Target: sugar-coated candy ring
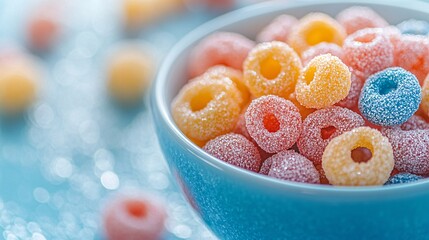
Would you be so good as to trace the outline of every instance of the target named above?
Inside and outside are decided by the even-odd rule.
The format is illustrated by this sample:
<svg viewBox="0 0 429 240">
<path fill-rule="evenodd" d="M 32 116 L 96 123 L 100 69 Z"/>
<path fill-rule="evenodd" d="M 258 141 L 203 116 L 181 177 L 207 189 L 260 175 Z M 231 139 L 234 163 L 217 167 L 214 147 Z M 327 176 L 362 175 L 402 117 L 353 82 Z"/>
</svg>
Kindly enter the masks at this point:
<svg viewBox="0 0 429 240">
<path fill-rule="evenodd" d="M 351 85 L 351 74 L 348 67 L 337 57 L 333 56 L 330 54 L 324 54 L 316 57 L 308 63 L 308 65 L 302 70 L 295 89 L 296 98 L 300 104 L 308 108 L 316 108 L 318 109 L 333 105 L 343 99 L 348 95 Z"/>
<path fill-rule="evenodd" d="M 252 139 L 247 130 L 246 125 L 245 117 L 245 113 L 247 109 L 248 105 L 243 108 L 236 125 L 233 131 L 235 133 L 242 135 L 247 138 L 247 139 L 252 140 Z"/>
<path fill-rule="evenodd" d="M 260 155 L 261 159 L 262 162 L 269 157 L 272 156 L 272 153 L 268 153 L 259 147 L 258 145 L 253 139 L 250 135 L 248 131 L 246 126 L 245 113 L 247 109 L 248 105 L 243 108 L 242 113 L 239 118 L 235 127 L 233 131 L 235 133 L 242 135 L 253 143 L 254 143 L 258 150 Z"/>
<path fill-rule="evenodd" d="M 226 32 L 217 32 L 207 37 L 200 42 L 192 49 L 188 62 L 188 70 L 190 77 L 195 77 L 201 75 L 209 68 L 216 65 L 224 65 L 238 70 L 242 70 L 244 60 L 245 60 L 249 52 L 254 46 L 254 42 L 242 35 L 236 33 Z"/>
<path fill-rule="evenodd" d="M 335 106 L 318 110 L 310 114 L 303 122 L 303 131 L 297 143 L 299 151 L 301 154 L 309 159 L 316 165 L 321 163 L 323 153 L 326 147 L 331 140 L 345 132 L 346 132 L 358 127 L 364 126 L 365 123 L 362 117 L 358 114 L 346 108 Z"/>
<path fill-rule="evenodd" d="M 244 82 L 254 96 L 258 97 L 271 94 L 280 96 L 285 98 L 294 91 L 295 85 L 301 69 L 301 62 L 298 56 L 293 49 L 289 47 L 286 43 L 280 42 L 266 42 L 257 45 L 256 47 L 251 50 L 243 65 Z"/>
<path fill-rule="evenodd" d="M 346 35 L 345 31 L 341 25 L 334 19 L 327 15 L 323 13 L 310 13 L 301 19 L 298 23 L 292 30 L 289 36 L 288 42 L 292 48 L 294 48 L 296 52 L 300 54 L 304 51 L 310 47 L 319 43 L 324 42 L 334 43 L 341 46 Z"/>
<path fill-rule="evenodd" d="M 172 106 L 172 114 L 175 121 L 181 131 L 188 137 L 196 140 L 202 143 L 209 140 L 232 131 L 236 124 L 240 114 L 242 101 L 241 94 L 232 81 L 228 78 L 216 79 L 205 78 L 205 79 L 190 82 L 183 87 L 177 96 L 173 99 Z"/>
<path fill-rule="evenodd" d="M 379 131 L 366 127 L 358 127 L 331 140 L 324 152 L 322 160 L 322 166 L 330 183 L 334 185 L 355 186 L 382 185 L 387 181 L 394 166 L 393 151 L 388 139 L 382 135 Z M 367 162 L 355 162 L 350 153 L 357 148 L 364 148 L 370 150 L 372 156 Z"/>
<path fill-rule="evenodd" d="M 252 142 L 242 135 L 233 133 L 223 135 L 219 136 L 209 141 L 203 148 L 206 152 L 221 160 L 244 169 L 252 171 L 257 172 L 259 171 L 262 163 L 260 155 L 257 146 L 252 143 Z"/>
<path fill-rule="evenodd" d="M 234 69 L 233 68 L 221 65 L 215 65 L 217 66 L 210 67 L 202 76 L 203 78 L 206 77 L 213 79 L 226 77 L 233 81 L 236 85 L 236 86 L 241 93 L 243 100 L 243 104 L 249 103 L 248 102 L 250 98 L 250 94 L 249 90 L 245 84 L 244 83 L 243 75 L 241 71 Z"/>
<path fill-rule="evenodd" d="M 400 126 L 400 129 L 405 130 L 403 131 L 422 129 L 429 129 L 429 122 L 427 122 L 424 118 L 417 115 L 413 115 L 413 116 Z"/>
<path fill-rule="evenodd" d="M 376 125 L 387 126 L 399 125 L 407 121 L 418 109 L 421 99 L 421 91 L 419 83 L 416 77 L 411 73 L 399 67 L 394 67 L 383 70 L 369 77 L 363 86 L 359 101 L 359 109 L 365 119 Z"/>
<path fill-rule="evenodd" d="M 419 81 L 422 86 L 423 82 L 429 72 L 429 40 L 426 36 L 408 35 L 403 35 L 394 41 L 394 65 L 401 67 L 409 71 L 415 75 Z"/>
<path fill-rule="evenodd" d="M 404 183 L 408 183 L 417 181 L 423 179 L 423 177 L 421 176 L 409 173 L 399 173 L 395 175 L 389 178 L 389 179 L 384 185 L 400 184 Z"/>
<path fill-rule="evenodd" d="M 425 81 L 422 88 L 422 97 L 421 108 L 423 113 L 429 118 L 429 74 Z"/>
<path fill-rule="evenodd" d="M 296 17 L 290 15 L 286 15 L 284 14 L 277 17 L 258 34 L 257 39 L 258 42 L 265 42 L 278 41 L 287 42 L 290 32 L 295 25 L 296 25 L 298 21 Z"/>
<path fill-rule="evenodd" d="M 359 30 L 367 28 L 379 28 L 387 26 L 388 24 L 385 19 L 384 19 L 372 9 L 367 7 L 359 6 L 353 6 L 342 11 L 335 17 L 342 26 L 343 26 L 347 33 L 349 35 Z"/>
<path fill-rule="evenodd" d="M 274 95 L 266 95 L 252 101 L 245 114 L 246 126 L 250 135 L 263 150 L 269 153 L 274 153 L 289 149 L 295 144 L 302 131 L 302 123 L 299 111 L 295 105 L 290 101 Z"/>
<path fill-rule="evenodd" d="M 319 173 L 311 161 L 306 158 L 293 150 L 288 150 L 277 153 L 265 160 L 261 169 L 260 173 L 272 177 L 279 179 L 291 181 L 307 183 L 311 183 L 315 184 L 320 183 L 320 178 Z"/>
<path fill-rule="evenodd" d="M 393 46 L 388 37 L 382 29 L 376 28 L 372 28 L 368 29 L 363 29 L 356 32 L 346 38 L 343 46 L 345 63 L 350 67 L 362 73 L 365 77 L 389 67 L 393 66 L 394 58 Z"/>
<path fill-rule="evenodd" d="M 359 72 L 355 70 L 351 69 L 350 68 L 351 76 L 351 85 L 349 93 L 346 98 L 343 99 L 337 103 L 335 104 L 338 106 L 349 108 L 349 109 L 354 110 L 358 108 L 358 103 L 362 87 L 363 87 L 364 79 L 363 75 Z"/>
<path fill-rule="evenodd" d="M 344 54 L 342 48 L 338 45 L 333 43 L 329 43 L 323 42 L 309 48 L 302 53 L 301 58 L 302 62 L 304 66 L 308 64 L 314 57 L 325 54 L 330 54 L 339 58 L 340 58 L 340 60 L 344 61 Z"/>
<path fill-rule="evenodd" d="M 406 172 L 414 174 L 425 175 L 429 174 L 429 129 L 424 129 L 402 130 L 406 128 L 401 125 L 390 128 L 383 128 L 382 132 L 389 140 L 392 146 L 395 163 L 395 168 L 402 172 Z"/>
<path fill-rule="evenodd" d="M 163 205 L 158 199 L 146 195 L 133 193 L 134 194 L 124 194 L 116 197 L 108 202 L 104 210 L 103 223 L 107 239 L 111 240 L 134 239 L 156 240 L 160 238 L 164 228 L 164 224 L 166 217 L 166 212 Z"/>
</svg>

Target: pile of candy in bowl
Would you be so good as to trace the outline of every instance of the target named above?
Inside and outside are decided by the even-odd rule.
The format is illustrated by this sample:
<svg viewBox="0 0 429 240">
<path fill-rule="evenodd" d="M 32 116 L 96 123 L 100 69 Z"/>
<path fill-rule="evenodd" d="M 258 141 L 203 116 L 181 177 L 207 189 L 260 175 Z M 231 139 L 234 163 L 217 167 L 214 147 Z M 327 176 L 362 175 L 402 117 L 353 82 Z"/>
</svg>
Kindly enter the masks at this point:
<svg viewBox="0 0 429 240">
<path fill-rule="evenodd" d="M 377 13 L 368 7 L 354 6 L 342 11 L 334 18 L 323 13 L 311 13 L 299 19 L 289 15 L 278 16 L 258 34 L 255 41 L 239 34 L 230 32 L 218 32 L 206 37 L 193 48 L 188 59 L 188 80 L 171 104 L 172 115 L 179 129 L 192 141 L 208 153 L 226 162 L 247 170 L 285 180 L 316 184 L 327 184 L 345 186 L 365 186 L 402 183 L 416 181 L 429 175 L 429 42 L 429 26 L 427 22 L 411 19 L 394 26 L 389 24 Z"/>
</svg>

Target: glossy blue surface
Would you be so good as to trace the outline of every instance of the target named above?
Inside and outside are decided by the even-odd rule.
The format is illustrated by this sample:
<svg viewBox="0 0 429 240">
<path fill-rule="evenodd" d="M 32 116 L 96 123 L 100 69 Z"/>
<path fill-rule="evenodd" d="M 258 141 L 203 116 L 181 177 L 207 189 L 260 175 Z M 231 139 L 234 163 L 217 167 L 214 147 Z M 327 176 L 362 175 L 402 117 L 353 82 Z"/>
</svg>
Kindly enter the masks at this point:
<svg viewBox="0 0 429 240">
<path fill-rule="evenodd" d="M 203 37 L 215 31 L 234 31 L 252 37 L 266 24 L 276 16 L 282 13 L 290 14 L 300 17 L 312 11 L 321 11 L 332 15 L 349 6 L 358 4 L 369 6 L 386 18 L 391 24 L 396 24 L 408 18 L 429 19 L 429 5 L 417 2 L 404 6 L 400 3 L 364 1 L 342 3 L 338 0 L 309 5 L 304 2 L 295 2 L 285 5 L 280 2 L 264 4 L 229 14 L 202 26 L 190 34 L 179 43 L 167 57 L 160 71 L 152 93 L 151 104 L 159 142 L 170 169 L 186 196 L 196 211 L 212 230 L 222 239 L 352 239 L 429 239 L 429 181 L 425 180 L 401 185 L 373 187 L 339 187 L 303 184 L 276 180 L 231 166 L 210 156 L 193 144 L 180 132 L 172 119 L 169 108 L 171 100 L 186 81 L 185 64 L 190 48 Z"/>
</svg>

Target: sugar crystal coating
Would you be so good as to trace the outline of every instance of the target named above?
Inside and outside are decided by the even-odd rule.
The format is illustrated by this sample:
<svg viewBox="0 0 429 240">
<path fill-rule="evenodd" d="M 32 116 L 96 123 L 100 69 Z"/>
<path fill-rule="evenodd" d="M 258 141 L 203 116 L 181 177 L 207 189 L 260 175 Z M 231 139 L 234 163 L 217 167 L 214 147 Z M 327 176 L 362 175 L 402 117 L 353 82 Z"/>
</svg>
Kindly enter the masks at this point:
<svg viewBox="0 0 429 240">
<path fill-rule="evenodd" d="M 201 75 L 209 68 L 216 65 L 224 65 L 241 71 L 243 63 L 249 52 L 254 46 L 254 42 L 239 34 L 228 32 L 217 32 L 205 38 L 192 49 L 188 63 L 188 70 L 190 77 L 195 77 Z"/>
<path fill-rule="evenodd" d="M 423 118 L 417 115 L 413 115 L 413 116 L 400 126 L 401 129 L 406 131 L 408 130 L 425 129 L 429 129 L 429 123 Z"/>
<path fill-rule="evenodd" d="M 247 109 L 247 107 L 244 108 L 244 113 L 243 110 L 239 117 L 236 125 L 233 131 L 235 133 L 240 134 L 247 138 L 247 139 L 252 140 L 252 139 L 248 132 L 246 127 L 245 112 Z"/>
<path fill-rule="evenodd" d="M 384 185 L 400 184 L 404 183 L 408 183 L 417 181 L 423 179 L 423 177 L 421 176 L 409 173 L 399 173 L 395 175 L 389 178 L 389 179 Z"/>
<path fill-rule="evenodd" d="M 232 131 L 237 123 L 240 114 L 242 101 L 240 92 L 232 81 L 227 78 L 215 79 L 205 78 L 205 79 L 190 82 L 184 86 L 173 100 L 172 105 L 172 115 L 179 128 L 187 137 L 203 142 Z"/>
<path fill-rule="evenodd" d="M 412 35 L 404 35 L 397 39 L 394 43 L 394 65 L 401 67 L 409 71 L 415 75 L 419 79 L 420 85 L 423 85 L 423 82 L 429 72 L 429 40 L 427 37 Z"/>
<path fill-rule="evenodd" d="M 337 57 L 333 56 L 330 54 L 323 54 L 325 55 L 320 55 L 311 60 L 306 67 L 302 70 L 295 89 L 296 97 L 299 103 L 308 108 L 316 108 L 318 109 L 330 106 L 342 100 L 348 95 L 351 85 L 351 74 L 348 67 Z"/>
<path fill-rule="evenodd" d="M 273 20 L 270 24 L 263 28 L 256 38 L 258 42 L 265 42 L 278 41 L 287 42 L 291 29 L 297 24 L 298 20 L 293 16 L 284 14 L 279 16 Z"/>
<path fill-rule="evenodd" d="M 358 186 L 381 185 L 387 181 L 394 166 L 394 163 L 392 147 L 387 138 L 382 135 L 379 131 L 366 127 L 358 127 L 331 140 L 323 153 L 322 162 L 322 166 L 330 183 L 334 185 L 349 186 Z M 352 150 L 357 148 L 365 148 L 371 150 L 372 156 L 367 162 L 355 162 L 351 155 Z"/>
<path fill-rule="evenodd" d="M 346 132 L 358 127 L 364 126 L 365 123 L 362 117 L 358 114 L 348 109 L 336 106 L 318 110 L 310 114 L 303 122 L 303 128 L 302 133 L 298 141 L 298 147 L 301 154 L 309 159 L 316 165 L 321 163 L 323 153 L 326 147 L 331 140 L 345 132 Z"/>
<path fill-rule="evenodd" d="M 426 79 L 423 85 L 422 90 L 422 97 L 421 108 L 423 113 L 429 118 L 429 77 L 426 77 Z"/>
<path fill-rule="evenodd" d="M 338 14 L 336 18 L 339 23 L 343 26 L 347 33 L 349 35 L 359 30 L 367 28 L 378 28 L 387 26 L 388 24 L 385 19 L 384 19 L 372 9 L 367 7 L 359 6 L 355 6 L 345 9 Z"/>
<path fill-rule="evenodd" d="M 341 60 L 344 61 L 344 56 L 342 48 L 338 45 L 333 43 L 322 42 L 309 48 L 302 53 L 301 58 L 302 62 L 304 66 L 308 64 L 314 57 L 325 54 L 330 54 L 337 57 Z"/>
<path fill-rule="evenodd" d="M 390 126 L 402 124 L 408 120 L 418 109 L 421 99 L 421 91 L 419 83 L 416 77 L 411 73 L 399 67 L 392 67 L 379 72 L 369 77 L 363 86 L 359 101 L 359 108 L 362 115 L 366 119 L 372 123 L 382 126 Z"/>
<path fill-rule="evenodd" d="M 254 96 L 258 97 L 271 94 L 286 97 L 294 91 L 296 82 L 299 76 L 301 68 L 301 62 L 298 56 L 293 49 L 289 47 L 286 43 L 280 42 L 267 42 L 259 44 L 254 48 L 251 51 L 245 61 L 243 67 L 244 82 Z"/>
<path fill-rule="evenodd" d="M 301 117 L 297 108 L 292 102 L 274 95 L 266 95 L 252 101 L 245 114 L 246 126 L 250 135 L 263 150 L 269 153 L 274 153 L 289 149 L 295 144 L 302 131 L 302 124 Z"/>
<path fill-rule="evenodd" d="M 425 175 L 429 174 L 429 129 L 402 130 L 401 127 L 396 126 L 392 128 L 383 128 L 382 131 L 384 135 L 388 138 L 392 146 L 395 162 L 395 167 L 401 172 L 406 172 L 421 175 Z"/>
<path fill-rule="evenodd" d="M 346 37 L 346 33 L 342 26 L 334 19 L 327 15 L 323 13 L 311 13 L 300 19 L 298 23 L 292 30 L 289 36 L 288 42 L 292 48 L 294 48 L 296 52 L 300 54 L 304 51 L 310 47 L 319 43 L 324 42 L 334 43 L 341 46 L 345 37 Z"/>
<path fill-rule="evenodd" d="M 241 71 L 226 66 L 220 65 L 215 65 L 217 66 L 210 67 L 202 76 L 203 78 L 206 77 L 214 79 L 217 78 L 222 78 L 226 77 L 233 81 L 238 89 L 240 90 L 243 100 L 244 104 L 248 103 L 250 96 L 249 90 L 245 84 L 244 85 L 243 75 Z"/>
<path fill-rule="evenodd" d="M 213 34 L 200 42 L 190 55 L 194 64 L 188 64 L 188 75 L 199 81 L 215 80 L 231 82 L 238 91 L 224 91 L 231 101 L 223 107 L 236 104 L 240 110 L 234 111 L 234 119 L 229 127 L 221 126 L 226 130 L 203 139 L 194 137 L 211 131 L 214 125 L 226 124 L 220 121 L 191 130 L 196 136 L 190 136 L 181 128 L 190 140 L 200 146 L 211 146 L 218 149 L 212 154 L 221 159 L 225 155 L 224 161 L 240 166 L 241 161 L 245 162 L 241 167 L 249 169 L 252 156 L 259 155 L 260 166 L 259 173 L 268 175 L 274 165 L 273 159 L 281 153 L 289 151 L 295 152 L 313 164 L 319 175 L 319 183 L 338 185 L 382 185 L 390 177 L 406 170 L 410 173 L 429 177 L 429 160 L 427 135 L 429 130 L 429 83 L 425 84 L 424 80 L 429 72 L 429 39 L 411 34 L 426 34 L 423 26 L 428 23 L 411 20 L 395 26 L 390 25 L 377 13 L 368 7 L 354 6 L 339 13 L 336 20 L 323 13 L 311 13 L 298 20 L 292 15 L 280 15 L 258 33 L 256 41 L 261 43 L 256 45 L 251 41 L 241 65 L 234 59 L 245 54 L 234 54 L 238 40 L 226 47 L 218 47 L 222 41 L 214 40 Z M 202 91 L 190 102 L 189 107 L 192 112 L 202 111 L 212 99 L 212 94 Z M 246 155 L 241 151 L 234 151 L 238 142 L 256 146 Z M 338 149 L 329 151 L 328 146 L 347 134 L 354 135 L 337 145 Z M 211 37 L 211 44 L 206 44 L 207 50 L 211 47 L 213 51 L 200 51 L 197 58 L 195 52 Z M 324 163 L 325 155 L 338 159 L 336 163 Z M 182 117 L 189 126 L 197 124 Z M 205 63 L 196 75 L 194 70 Z M 230 142 L 224 146 L 216 142 Z M 250 171 L 259 171 L 256 166 Z M 385 136 L 380 137 L 380 130 Z M 228 119 L 224 116 L 217 119 Z"/>
<path fill-rule="evenodd" d="M 203 149 L 208 153 L 221 160 L 244 169 L 256 172 L 260 171 L 261 163 L 261 158 L 258 150 L 256 146 L 249 140 L 242 135 L 233 133 L 229 133 L 231 134 L 222 135 L 215 138 L 211 140 L 205 145 Z"/>
<path fill-rule="evenodd" d="M 393 65 L 394 57 L 393 50 L 393 46 L 382 29 L 376 28 L 369 29 L 363 29 L 356 32 L 346 38 L 343 46 L 345 63 L 352 68 L 364 74 L 365 77 L 382 70 Z"/>
<path fill-rule="evenodd" d="M 353 110 L 357 108 L 360 95 L 362 87 L 363 87 L 364 79 L 363 75 L 359 72 L 355 70 L 351 69 L 350 68 L 351 76 L 351 85 L 349 93 L 346 98 L 335 104 L 338 106 L 345 107 Z"/>
<path fill-rule="evenodd" d="M 390 41 L 393 45 L 394 46 L 396 41 L 402 37 L 400 30 L 397 27 L 390 25 L 386 27 L 384 27 L 381 29 L 383 32 L 385 36 L 387 36 Z"/>
<path fill-rule="evenodd" d="M 319 173 L 312 163 L 306 158 L 293 150 L 287 150 L 278 153 L 265 160 L 261 169 L 260 173 L 279 179 L 298 182 L 309 183 L 314 183 L 312 184 L 320 183 L 320 178 Z"/>
<path fill-rule="evenodd" d="M 130 194 L 126 195 L 120 195 L 111 200 L 105 207 L 103 221 L 107 239 L 111 240 L 132 239 L 140 239 L 155 240 L 159 239 L 163 231 L 166 217 L 166 212 L 163 205 L 159 200 L 151 197 L 139 194 Z"/>
<path fill-rule="evenodd" d="M 245 113 L 247 110 L 248 105 L 247 107 L 243 108 L 242 113 L 239 118 L 235 127 L 233 131 L 235 133 L 240 134 L 242 135 L 253 143 L 254 143 L 258 150 L 261 157 L 262 162 L 263 161 L 272 155 L 272 153 L 268 153 L 259 147 L 255 140 L 251 137 L 248 131 L 246 126 Z"/>
<path fill-rule="evenodd" d="M 429 22 L 421 20 L 411 19 L 407 20 L 406 20 L 398 24 L 397 27 L 401 32 L 403 34 L 422 35 L 428 35 L 429 33 Z"/>
</svg>

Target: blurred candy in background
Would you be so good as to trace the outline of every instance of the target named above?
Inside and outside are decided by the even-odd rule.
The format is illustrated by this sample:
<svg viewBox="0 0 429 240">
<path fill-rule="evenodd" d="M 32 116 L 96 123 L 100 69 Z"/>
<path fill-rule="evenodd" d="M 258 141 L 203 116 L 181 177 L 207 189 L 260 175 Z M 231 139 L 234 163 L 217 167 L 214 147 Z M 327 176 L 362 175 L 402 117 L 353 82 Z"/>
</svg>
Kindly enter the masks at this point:
<svg viewBox="0 0 429 240">
<path fill-rule="evenodd" d="M 40 5 L 35 7 L 28 15 L 26 30 L 25 28 L 27 41 L 29 47 L 37 51 L 49 51 L 57 41 L 61 30 L 61 18 L 63 9 L 62 8 L 61 3 L 51 0 L 40 4 Z"/>
<path fill-rule="evenodd" d="M 120 231 L 110 226 L 134 229 L 127 232 L 140 239 L 215 239 L 211 232 L 197 219 L 180 194 L 166 167 L 156 140 L 148 105 L 148 95 L 159 64 L 164 56 L 181 37 L 202 23 L 230 10 L 250 4 L 256 1 L 208 0 L 0 0 L 0 231 L 0 238 L 11 240 L 16 239 L 118 239 L 116 235 Z M 151 197 L 163 199 L 154 203 Z"/>
<path fill-rule="evenodd" d="M 138 103 L 143 98 L 143 94 L 147 91 L 150 86 L 152 79 L 155 74 L 157 64 L 154 56 L 151 54 L 149 49 L 140 46 L 136 43 L 132 43 L 122 42 L 112 54 L 107 61 L 107 83 L 110 94 L 115 100 L 125 105 L 132 105 Z"/>
<path fill-rule="evenodd" d="M 27 109 L 31 103 L 35 100 L 37 88 L 39 87 L 40 83 L 41 73 L 37 66 L 38 64 L 36 60 L 31 56 L 27 54 L 10 49 L 0 53 L 0 112 L 4 115 L 13 115 L 18 114 Z"/>
<path fill-rule="evenodd" d="M 143 27 L 157 20 L 164 18 L 170 14 L 180 10 L 183 6 L 182 0 L 123 0 L 121 4 L 122 4 L 122 18 L 124 26 L 127 30 L 132 31 L 140 30 Z"/>
</svg>

